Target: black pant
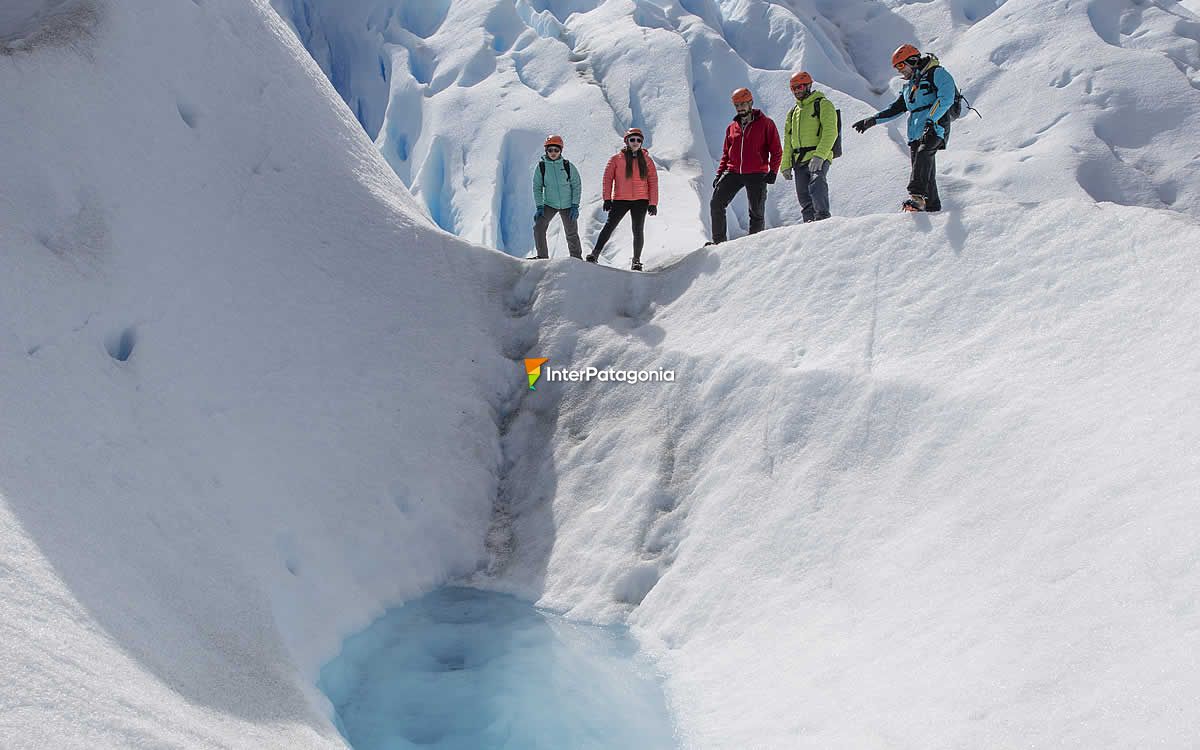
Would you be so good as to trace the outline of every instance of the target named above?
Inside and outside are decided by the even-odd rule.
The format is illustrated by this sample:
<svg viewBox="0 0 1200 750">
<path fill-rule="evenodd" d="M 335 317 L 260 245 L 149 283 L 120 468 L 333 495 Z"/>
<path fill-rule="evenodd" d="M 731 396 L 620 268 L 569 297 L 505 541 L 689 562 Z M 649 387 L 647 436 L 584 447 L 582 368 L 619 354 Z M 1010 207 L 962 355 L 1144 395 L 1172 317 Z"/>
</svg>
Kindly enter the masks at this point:
<svg viewBox="0 0 1200 750">
<path fill-rule="evenodd" d="M 644 227 L 649 201 L 644 199 L 635 201 L 621 200 L 614 200 L 610 211 L 592 252 L 592 256 L 599 256 L 614 230 L 627 213 L 631 214 L 634 243 L 633 262 L 639 262 L 644 243 Z"/>
<path fill-rule="evenodd" d="M 910 149 L 912 168 L 910 182 L 907 189 L 910 194 L 924 197 L 926 201 L 926 210 L 938 211 L 941 207 L 936 180 L 936 152 L 943 144 L 943 140 L 930 132 L 918 140 L 910 142 Z"/>
<path fill-rule="evenodd" d="M 765 228 L 766 173 L 746 174 L 728 172 L 723 175 L 717 185 L 710 202 L 710 206 L 713 242 L 727 241 L 726 209 L 740 190 L 745 186 L 748 196 L 750 223 L 749 234 L 757 233 Z"/>
</svg>

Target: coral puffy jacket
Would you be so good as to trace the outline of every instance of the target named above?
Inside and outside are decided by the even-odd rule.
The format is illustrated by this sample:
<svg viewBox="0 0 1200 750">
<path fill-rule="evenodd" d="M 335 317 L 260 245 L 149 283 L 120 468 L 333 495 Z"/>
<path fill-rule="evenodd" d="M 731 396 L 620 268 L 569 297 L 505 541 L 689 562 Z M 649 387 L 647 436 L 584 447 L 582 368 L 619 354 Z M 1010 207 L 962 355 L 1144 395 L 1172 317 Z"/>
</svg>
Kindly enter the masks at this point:
<svg viewBox="0 0 1200 750">
<path fill-rule="evenodd" d="M 782 158 L 782 151 L 779 134 L 775 123 L 760 110 L 754 108 L 751 121 L 744 127 L 737 118 L 727 127 L 722 156 L 717 172 L 722 173 L 728 171 L 743 174 L 759 174 L 778 171 Z"/>
<path fill-rule="evenodd" d="M 656 168 L 649 152 L 644 149 L 646 168 L 645 177 L 641 176 L 636 156 L 632 160 L 632 177 L 626 177 L 626 152 L 624 148 L 608 160 L 603 179 L 603 200 L 648 200 L 650 205 L 658 205 L 658 185 Z"/>
</svg>

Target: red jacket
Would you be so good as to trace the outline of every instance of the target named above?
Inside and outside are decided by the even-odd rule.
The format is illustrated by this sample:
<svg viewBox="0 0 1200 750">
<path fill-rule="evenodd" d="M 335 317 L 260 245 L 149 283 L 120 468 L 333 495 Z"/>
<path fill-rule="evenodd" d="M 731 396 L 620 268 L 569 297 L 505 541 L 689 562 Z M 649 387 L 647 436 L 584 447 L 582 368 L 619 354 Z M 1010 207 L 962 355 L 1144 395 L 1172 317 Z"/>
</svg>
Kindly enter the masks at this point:
<svg viewBox="0 0 1200 750">
<path fill-rule="evenodd" d="M 728 171 L 744 174 L 758 174 L 778 171 L 782 158 L 782 151 L 779 134 L 774 122 L 760 110 L 754 108 L 751 121 L 744 128 L 736 116 L 726 130 L 722 156 L 717 172 L 722 173 Z"/>
<path fill-rule="evenodd" d="M 632 177 L 626 177 L 626 169 L 625 150 L 623 149 L 608 160 L 603 179 L 603 200 L 648 200 L 650 205 L 658 205 L 658 185 L 656 168 L 647 150 L 642 150 L 645 156 L 646 174 L 642 178 L 636 157 L 632 164 Z"/>
</svg>

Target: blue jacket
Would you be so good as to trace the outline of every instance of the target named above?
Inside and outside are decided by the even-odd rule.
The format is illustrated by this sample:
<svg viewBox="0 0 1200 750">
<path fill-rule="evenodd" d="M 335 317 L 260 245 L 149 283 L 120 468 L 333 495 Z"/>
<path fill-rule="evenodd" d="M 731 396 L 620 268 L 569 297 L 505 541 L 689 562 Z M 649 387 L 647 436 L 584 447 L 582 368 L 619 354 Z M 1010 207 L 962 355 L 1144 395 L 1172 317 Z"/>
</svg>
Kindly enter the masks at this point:
<svg viewBox="0 0 1200 750">
<path fill-rule="evenodd" d="M 566 209 L 580 204 L 581 194 L 581 178 L 577 166 L 572 163 L 569 180 L 566 174 L 563 157 L 553 160 L 543 156 L 540 163 L 545 163 L 545 176 L 543 180 L 541 167 L 535 164 L 533 182 L 534 203 L 538 207 L 546 206 L 552 209 Z"/>
<path fill-rule="evenodd" d="M 908 142 L 918 141 L 922 136 L 928 123 L 932 121 L 935 134 L 944 141 L 948 139 L 949 128 L 938 122 L 946 113 L 954 102 L 956 87 L 954 79 L 940 64 L 935 56 L 928 55 L 920 66 L 920 71 L 905 83 L 899 96 L 893 104 L 875 115 L 876 121 L 880 123 L 888 121 L 907 111 L 909 115 L 907 131 Z"/>
</svg>

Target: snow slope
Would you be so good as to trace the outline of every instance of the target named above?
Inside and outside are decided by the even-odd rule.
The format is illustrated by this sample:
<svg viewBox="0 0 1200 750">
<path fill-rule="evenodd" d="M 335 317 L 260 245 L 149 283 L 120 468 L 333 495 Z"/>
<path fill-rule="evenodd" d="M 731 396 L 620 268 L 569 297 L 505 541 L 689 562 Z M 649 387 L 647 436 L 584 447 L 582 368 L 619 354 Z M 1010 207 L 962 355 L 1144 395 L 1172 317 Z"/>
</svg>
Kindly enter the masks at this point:
<svg viewBox="0 0 1200 750">
<path fill-rule="evenodd" d="M 449 580 L 506 590 L 583 619 L 627 621 L 660 662 L 685 745 L 700 748 L 1189 747 L 1196 724 L 1199 533 L 1197 277 L 1195 19 L 1169 2 L 668 2 L 557 0 L 401 3 L 288 4 L 298 40 L 263 0 L 21 2 L 0 25 L 0 417 L 0 747 L 342 747 L 315 683 L 320 666 L 380 612 Z M 845 215 L 814 227 L 778 229 L 662 265 L 699 240 L 723 92 L 746 79 L 773 92 L 769 111 L 783 111 L 786 73 L 799 64 L 818 71 L 854 119 L 887 99 L 886 52 L 907 33 L 943 53 L 990 119 L 961 129 L 945 162 L 951 212 L 914 218 L 890 212 L 904 165 L 895 129 L 859 138 L 834 177 Z M 545 129 L 560 129 L 591 184 L 618 131 L 638 119 L 653 124 L 650 149 L 664 164 L 672 201 L 652 227 L 649 275 L 563 262 L 523 264 L 440 231 L 517 252 L 528 242 L 528 172 Z M 550 384 L 526 391 L 522 356 L 549 356 L 551 366 L 675 367 L 675 384 Z M 353 20 L 365 12 L 380 44 L 365 44 Z M 776 189 L 772 221 L 789 220 L 790 198 Z M 368 61 L 381 82 L 360 89 Z M 1051 123 L 1040 135 L 1007 123 Z"/>
<path fill-rule="evenodd" d="M 646 258 L 669 258 L 700 245 L 707 236 L 710 185 L 731 111 L 727 97 L 733 88 L 749 84 L 763 109 L 779 123 L 793 103 L 786 81 L 793 71 L 807 68 L 843 110 L 847 126 L 846 153 L 830 173 L 835 214 L 856 216 L 897 206 L 908 172 L 901 122 L 859 137 L 847 124 L 890 104 L 900 83 L 888 63 L 892 49 L 909 40 L 937 53 L 987 120 L 961 121 L 942 160 L 947 199 L 952 207 L 983 200 L 1034 202 L 1067 196 L 1197 213 L 1200 162 L 1193 135 L 1200 126 L 1200 20 L 1173 0 L 1053 0 L 516 0 L 274 0 L 403 181 L 412 185 L 438 225 L 469 240 L 521 255 L 531 250 L 529 176 L 546 132 L 563 133 L 567 158 L 582 166 L 587 237 L 593 241 L 601 225 L 599 175 L 627 126 L 647 129 L 647 147 L 664 168 L 660 220 L 649 222 Z M 769 195 L 768 226 L 796 223 L 799 217 L 791 186 L 781 183 Z M 620 265 L 628 262 L 629 235 L 618 231 L 611 255 Z M 743 200 L 733 209 L 743 230 L 748 225 Z"/>
<path fill-rule="evenodd" d="M 674 368 L 678 382 L 625 385 L 546 383 L 527 397 L 505 441 L 522 460 L 505 484 L 510 538 L 494 562 L 504 588 L 586 619 L 630 618 L 639 637 L 656 646 L 688 746 L 726 748 L 1189 747 L 1200 715 L 1191 697 L 1200 687 L 1197 653 L 1200 497 L 1200 413 L 1198 222 L 1171 212 L 1088 204 L 1071 198 L 1015 214 L 1011 204 L 983 204 L 947 216 L 836 218 L 799 234 L 778 230 L 697 254 L 661 274 L 585 273 L 565 261 L 537 279 L 538 354 L 564 367 Z"/>
<path fill-rule="evenodd" d="M 25 27 L 0 62 L 0 173 L 0 436 L 0 747 L 16 748 L 237 747 L 338 747 L 340 743 L 314 685 L 319 665 L 336 653 L 342 637 L 390 604 L 477 566 L 500 463 L 497 426 L 506 396 L 521 386 L 506 377 L 506 321 L 494 315 L 516 262 L 452 239 L 430 227 L 287 29 L 264 3 L 206 2 L 78 2 Z"/>
</svg>

